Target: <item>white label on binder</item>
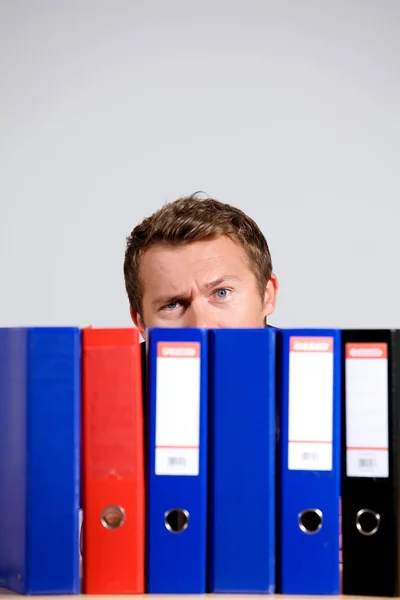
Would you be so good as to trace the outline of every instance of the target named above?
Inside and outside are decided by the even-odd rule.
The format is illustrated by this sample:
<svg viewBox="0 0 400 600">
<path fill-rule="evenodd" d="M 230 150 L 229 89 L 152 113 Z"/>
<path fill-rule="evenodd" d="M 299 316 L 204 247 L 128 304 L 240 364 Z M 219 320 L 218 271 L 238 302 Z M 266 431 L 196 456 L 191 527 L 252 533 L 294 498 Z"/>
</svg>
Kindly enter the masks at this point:
<svg viewBox="0 0 400 600">
<path fill-rule="evenodd" d="M 387 478 L 389 474 L 388 437 L 388 349 L 386 343 L 347 343 L 345 350 L 346 419 L 346 475 L 352 477 L 374 477 Z"/>
<path fill-rule="evenodd" d="M 155 471 L 156 475 L 183 475 L 196 476 L 199 472 L 200 409 L 201 372 L 200 367 L 200 342 L 159 342 L 157 346 L 156 399 L 156 432 Z"/>
<path fill-rule="evenodd" d="M 328 471 L 332 469 L 333 404 L 333 337 L 314 336 L 300 337 L 293 336 L 290 340 L 289 369 L 289 427 L 288 468 L 294 470 Z"/>
</svg>

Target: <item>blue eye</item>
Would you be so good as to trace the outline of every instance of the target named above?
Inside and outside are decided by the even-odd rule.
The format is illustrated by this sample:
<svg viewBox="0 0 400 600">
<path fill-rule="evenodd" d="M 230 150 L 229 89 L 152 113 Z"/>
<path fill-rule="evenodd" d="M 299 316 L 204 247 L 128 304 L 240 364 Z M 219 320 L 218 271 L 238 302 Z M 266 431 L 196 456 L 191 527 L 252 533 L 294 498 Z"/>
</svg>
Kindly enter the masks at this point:
<svg viewBox="0 0 400 600">
<path fill-rule="evenodd" d="M 173 302 L 167 305 L 167 308 L 172 310 L 172 309 L 176 308 L 177 304 L 176 300 L 175 302 Z"/>
<path fill-rule="evenodd" d="M 224 289 L 220 289 L 216 291 L 218 297 L 222 299 L 226 297 L 228 292 L 228 290 Z"/>
</svg>

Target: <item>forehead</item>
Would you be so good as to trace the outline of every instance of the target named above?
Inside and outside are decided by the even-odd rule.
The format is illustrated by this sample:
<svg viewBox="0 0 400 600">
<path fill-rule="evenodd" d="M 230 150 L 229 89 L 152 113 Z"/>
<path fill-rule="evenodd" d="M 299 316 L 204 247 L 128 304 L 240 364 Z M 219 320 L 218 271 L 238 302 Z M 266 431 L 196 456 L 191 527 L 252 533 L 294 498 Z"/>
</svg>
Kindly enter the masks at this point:
<svg viewBox="0 0 400 600">
<path fill-rule="evenodd" d="M 141 277 L 144 293 L 149 292 L 159 293 L 179 291 L 194 282 L 198 284 L 205 283 L 207 279 L 228 274 L 243 278 L 249 270 L 243 248 L 224 235 L 214 239 L 189 243 L 179 246 L 169 246 L 158 244 L 151 247 L 144 253 L 141 263 Z"/>
</svg>

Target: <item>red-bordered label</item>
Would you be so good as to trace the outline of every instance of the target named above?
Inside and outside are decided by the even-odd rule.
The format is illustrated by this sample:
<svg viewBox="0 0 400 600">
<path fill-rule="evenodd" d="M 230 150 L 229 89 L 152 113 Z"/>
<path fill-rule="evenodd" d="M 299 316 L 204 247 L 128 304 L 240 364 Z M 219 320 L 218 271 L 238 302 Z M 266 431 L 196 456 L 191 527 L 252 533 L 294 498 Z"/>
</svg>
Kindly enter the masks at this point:
<svg viewBox="0 0 400 600">
<path fill-rule="evenodd" d="M 200 357 L 200 342 L 159 342 L 157 346 L 157 358 L 196 358 Z"/>
<path fill-rule="evenodd" d="M 308 336 L 306 337 L 290 337 L 290 352 L 333 352 L 333 337 Z"/>
<path fill-rule="evenodd" d="M 388 355 L 387 343 L 347 343 L 345 349 L 345 355 L 347 359 L 355 359 L 359 358 L 366 359 L 386 359 Z"/>
</svg>

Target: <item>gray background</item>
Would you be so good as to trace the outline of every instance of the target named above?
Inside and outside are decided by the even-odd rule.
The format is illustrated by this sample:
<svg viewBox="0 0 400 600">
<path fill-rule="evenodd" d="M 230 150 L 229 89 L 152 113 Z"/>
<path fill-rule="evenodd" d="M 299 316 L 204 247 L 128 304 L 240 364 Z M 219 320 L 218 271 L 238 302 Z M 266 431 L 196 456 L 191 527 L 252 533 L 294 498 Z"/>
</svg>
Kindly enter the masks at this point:
<svg viewBox="0 0 400 600">
<path fill-rule="evenodd" d="M 0 325 L 79 325 L 124 326 L 130 324 L 122 272 L 125 238 L 136 223 L 166 201 L 197 190 L 241 207 L 257 220 L 268 239 L 281 288 L 273 324 L 284 326 L 400 327 L 399 229 L 400 153 L 400 2 L 393 0 L 233 1 L 121 0 L 0 0 Z"/>
</svg>

